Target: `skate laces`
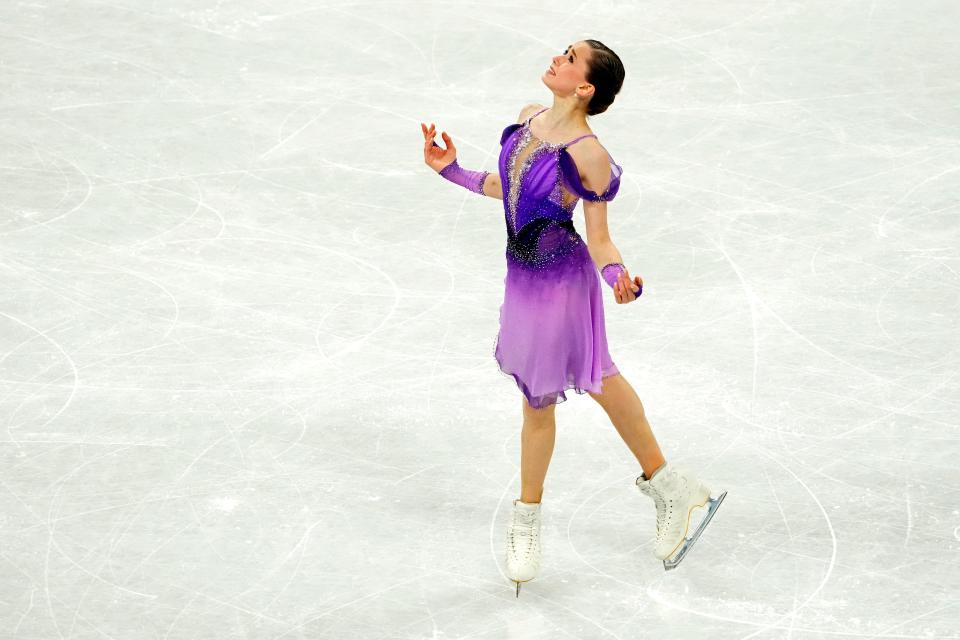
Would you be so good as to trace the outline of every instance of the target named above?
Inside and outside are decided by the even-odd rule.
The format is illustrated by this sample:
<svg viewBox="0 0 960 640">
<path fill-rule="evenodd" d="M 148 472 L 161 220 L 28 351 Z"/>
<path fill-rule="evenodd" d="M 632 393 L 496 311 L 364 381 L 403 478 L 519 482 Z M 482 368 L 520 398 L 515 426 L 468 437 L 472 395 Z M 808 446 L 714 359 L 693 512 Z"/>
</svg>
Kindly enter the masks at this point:
<svg viewBox="0 0 960 640">
<path fill-rule="evenodd" d="M 661 538 L 665 532 L 665 523 L 667 510 L 665 500 L 658 495 L 655 499 L 655 503 L 657 514 L 657 521 L 656 525 L 657 531 L 657 539 Z"/>
<path fill-rule="evenodd" d="M 536 519 L 537 515 L 535 511 L 529 511 L 525 512 L 519 509 L 514 512 L 513 523 L 513 528 L 526 531 L 531 532 L 535 529 Z"/>
<path fill-rule="evenodd" d="M 670 510 L 668 507 L 668 502 L 672 503 L 673 499 L 664 498 L 664 492 L 672 495 L 676 495 L 676 489 L 682 480 L 675 473 L 675 469 L 669 469 L 665 471 L 671 475 L 664 480 L 669 480 L 660 488 L 664 491 L 654 491 L 654 497 L 657 513 L 657 539 L 660 540 L 666 536 L 667 520 L 670 514 Z"/>
<path fill-rule="evenodd" d="M 645 495 L 649 497 L 654 501 L 656 513 L 656 527 L 658 540 L 662 537 L 664 530 L 664 523 L 666 511 L 666 504 L 661 492 L 657 488 L 650 484 L 648 479 L 644 485 L 637 485 Z"/>
<path fill-rule="evenodd" d="M 532 539 L 536 532 L 537 511 L 526 511 L 519 509 L 515 509 L 513 515 L 510 531 L 510 539 L 512 544 L 518 538 L 523 538 Z"/>
</svg>

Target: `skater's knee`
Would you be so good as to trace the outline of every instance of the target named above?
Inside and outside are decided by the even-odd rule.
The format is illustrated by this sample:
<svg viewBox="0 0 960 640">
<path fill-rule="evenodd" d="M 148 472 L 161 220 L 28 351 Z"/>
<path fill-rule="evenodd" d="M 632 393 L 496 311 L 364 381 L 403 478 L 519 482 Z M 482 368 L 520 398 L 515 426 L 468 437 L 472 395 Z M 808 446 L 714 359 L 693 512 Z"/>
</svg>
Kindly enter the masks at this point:
<svg viewBox="0 0 960 640">
<path fill-rule="evenodd" d="M 610 417 L 637 419 L 644 417 L 644 409 L 642 403 L 634 390 L 621 374 L 616 374 L 603 379 L 603 384 L 599 393 L 589 392 L 589 394 L 604 410 Z"/>
<path fill-rule="evenodd" d="M 550 427 L 555 425 L 555 404 L 547 405 L 541 408 L 533 408 L 525 398 L 523 398 L 523 410 L 524 426 L 529 425 L 535 427 Z"/>
</svg>

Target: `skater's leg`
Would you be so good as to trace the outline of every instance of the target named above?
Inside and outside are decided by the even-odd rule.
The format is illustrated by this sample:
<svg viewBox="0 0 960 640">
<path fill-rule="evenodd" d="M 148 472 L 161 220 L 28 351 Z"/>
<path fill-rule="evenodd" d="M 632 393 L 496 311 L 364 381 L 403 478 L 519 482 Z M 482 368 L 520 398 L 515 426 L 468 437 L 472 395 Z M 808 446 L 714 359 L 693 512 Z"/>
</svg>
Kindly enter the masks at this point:
<svg viewBox="0 0 960 640">
<path fill-rule="evenodd" d="M 521 438 L 521 492 L 520 501 L 528 503 L 535 503 L 541 501 L 545 477 L 554 448 L 556 431 L 555 422 L 555 403 L 539 409 L 532 408 L 526 398 L 522 396 L 523 410 L 523 424 Z"/>
<path fill-rule="evenodd" d="M 588 392 L 599 403 L 613 423 L 620 435 L 640 464 L 646 477 L 650 478 L 653 474 L 665 461 L 647 418 L 642 403 L 633 388 L 620 373 L 602 379 L 603 384 L 601 393 Z"/>
</svg>

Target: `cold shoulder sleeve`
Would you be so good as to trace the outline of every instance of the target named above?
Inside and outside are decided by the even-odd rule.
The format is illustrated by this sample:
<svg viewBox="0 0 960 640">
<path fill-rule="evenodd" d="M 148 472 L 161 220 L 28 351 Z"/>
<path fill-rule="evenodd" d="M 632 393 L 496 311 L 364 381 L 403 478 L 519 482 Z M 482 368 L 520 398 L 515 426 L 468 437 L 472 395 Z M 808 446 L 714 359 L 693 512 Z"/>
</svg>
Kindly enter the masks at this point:
<svg viewBox="0 0 960 640">
<path fill-rule="evenodd" d="M 500 142 L 501 146 L 505 143 L 507 139 L 513 132 L 513 131 L 522 126 L 522 123 L 514 123 L 507 126 L 502 132 Z"/>
<path fill-rule="evenodd" d="M 605 191 L 601 194 L 586 188 L 582 183 L 576 163 L 564 147 L 559 152 L 559 163 L 564 182 L 569 191 L 586 200 L 593 201 L 609 201 L 613 199 L 619 190 L 622 167 L 615 162 L 608 153 L 610 168 L 610 181 Z"/>
</svg>

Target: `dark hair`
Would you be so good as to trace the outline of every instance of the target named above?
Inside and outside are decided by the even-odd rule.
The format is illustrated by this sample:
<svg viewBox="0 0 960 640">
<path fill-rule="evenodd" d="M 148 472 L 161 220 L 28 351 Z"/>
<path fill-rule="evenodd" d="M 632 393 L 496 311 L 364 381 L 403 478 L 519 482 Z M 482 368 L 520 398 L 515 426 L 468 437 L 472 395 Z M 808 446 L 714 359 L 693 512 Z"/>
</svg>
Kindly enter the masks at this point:
<svg viewBox="0 0 960 640">
<path fill-rule="evenodd" d="M 605 112 L 622 86 L 625 75 L 625 71 L 621 61 L 617 54 L 601 42 L 593 39 L 584 40 L 592 49 L 590 58 L 587 63 L 587 72 L 585 76 L 587 82 L 594 85 L 595 89 L 593 95 L 588 103 L 587 115 L 595 115 Z"/>
</svg>

